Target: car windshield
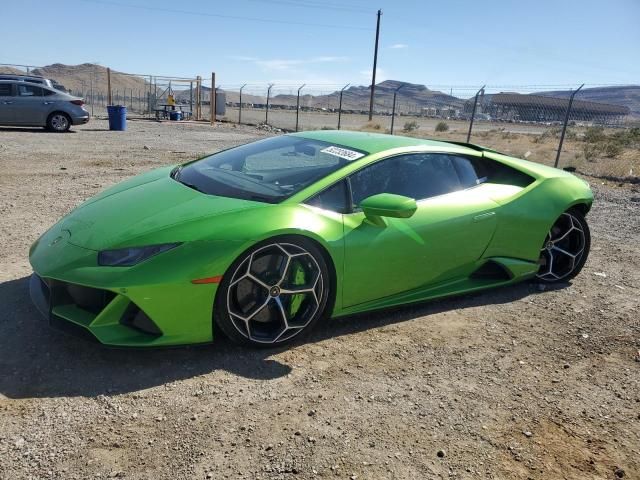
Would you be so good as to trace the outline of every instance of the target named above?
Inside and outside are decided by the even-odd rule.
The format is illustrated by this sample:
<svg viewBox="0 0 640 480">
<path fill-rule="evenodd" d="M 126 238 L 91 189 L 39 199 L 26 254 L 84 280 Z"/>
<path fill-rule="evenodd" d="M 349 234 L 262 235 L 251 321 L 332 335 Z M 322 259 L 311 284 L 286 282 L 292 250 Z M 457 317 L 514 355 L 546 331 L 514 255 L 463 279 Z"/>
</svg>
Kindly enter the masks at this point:
<svg viewBox="0 0 640 480">
<path fill-rule="evenodd" d="M 365 156 L 365 152 L 326 142 L 294 136 L 284 135 L 247 144 L 220 152 L 177 168 L 172 173 L 172 178 L 196 190 L 206 194 L 252 200 L 271 203 L 277 203 L 294 194 L 352 161 Z"/>
</svg>

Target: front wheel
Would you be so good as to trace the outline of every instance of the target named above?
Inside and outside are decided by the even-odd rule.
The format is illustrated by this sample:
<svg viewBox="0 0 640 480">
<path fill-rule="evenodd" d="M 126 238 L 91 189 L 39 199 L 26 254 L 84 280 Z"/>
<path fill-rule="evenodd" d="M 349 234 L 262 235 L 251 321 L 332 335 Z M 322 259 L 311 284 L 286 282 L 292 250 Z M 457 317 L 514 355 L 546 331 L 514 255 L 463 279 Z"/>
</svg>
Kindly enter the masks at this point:
<svg viewBox="0 0 640 480">
<path fill-rule="evenodd" d="M 214 316 L 215 324 L 234 342 L 258 347 L 283 345 L 309 331 L 325 314 L 330 296 L 330 284 L 327 265 L 318 247 L 311 240 L 295 237 L 280 237 L 257 245 L 237 259 L 224 276 L 215 301 Z"/>
<path fill-rule="evenodd" d="M 62 112 L 54 112 L 48 117 L 46 126 L 48 130 L 55 132 L 65 132 L 69 130 L 71 126 L 71 121 L 68 115 Z"/>
<path fill-rule="evenodd" d="M 569 210 L 561 215 L 554 224 L 546 237 L 540 253 L 540 268 L 537 274 L 538 281 L 549 283 L 554 283 L 562 281 L 567 281 L 575 277 L 582 269 L 587 259 L 590 248 L 590 231 L 584 215 L 576 210 Z"/>
</svg>

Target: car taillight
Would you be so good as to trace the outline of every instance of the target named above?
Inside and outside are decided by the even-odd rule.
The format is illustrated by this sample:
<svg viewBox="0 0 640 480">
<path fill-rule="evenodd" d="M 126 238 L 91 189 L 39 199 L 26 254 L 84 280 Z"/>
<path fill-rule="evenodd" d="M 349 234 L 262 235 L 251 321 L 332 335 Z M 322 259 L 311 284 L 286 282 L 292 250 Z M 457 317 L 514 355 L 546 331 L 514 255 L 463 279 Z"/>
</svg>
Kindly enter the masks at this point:
<svg viewBox="0 0 640 480">
<path fill-rule="evenodd" d="M 73 100 L 69 102 L 76 105 L 82 106 L 84 105 L 84 101 L 80 100 Z"/>
</svg>

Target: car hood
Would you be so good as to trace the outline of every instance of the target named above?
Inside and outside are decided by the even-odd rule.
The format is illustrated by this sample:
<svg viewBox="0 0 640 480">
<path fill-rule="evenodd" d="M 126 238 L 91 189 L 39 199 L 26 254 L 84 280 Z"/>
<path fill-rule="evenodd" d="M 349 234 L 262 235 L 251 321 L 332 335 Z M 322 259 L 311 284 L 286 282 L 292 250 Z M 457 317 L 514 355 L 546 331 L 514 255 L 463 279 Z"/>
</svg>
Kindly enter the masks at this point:
<svg viewBox="0 0 640 480">
<path fill-rule="evenodd" d="M 56 234 L 63 233 L 69 243 L 88 249 L 95 250 L 171 242 L 191 241 L 201 239 L 207 232 L 202 223 L 211 218 L 230 212 L 252 208 L 259 208 L 268 204 L 238 199 L 207 195 L 196 191 L 170 178 L 169 173 L 171 169 L 166 168 L 136 177 L 115 186 L 90 199 L 73 211 L 52 228 Z"/>
</svg>

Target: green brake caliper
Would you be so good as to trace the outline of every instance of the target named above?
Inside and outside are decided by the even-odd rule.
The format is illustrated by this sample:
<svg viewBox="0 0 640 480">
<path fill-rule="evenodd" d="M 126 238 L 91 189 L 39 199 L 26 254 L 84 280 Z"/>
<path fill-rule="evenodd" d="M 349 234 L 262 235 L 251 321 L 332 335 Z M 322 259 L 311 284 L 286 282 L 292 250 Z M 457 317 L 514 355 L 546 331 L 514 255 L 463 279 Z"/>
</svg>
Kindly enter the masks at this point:
<svg viewBox="0 0 640 480">
<path fill-rule="evenodd" d="M 297 260 L 290 268 L 290 284 L 292 289 L 299 287 L 304 287 L 306 284 L 306 274 L 304 269 Z M 293 318 L 299 310 L 306 294 L 293 294 L 289 303 L 288 318 Z"/>
</svg>

